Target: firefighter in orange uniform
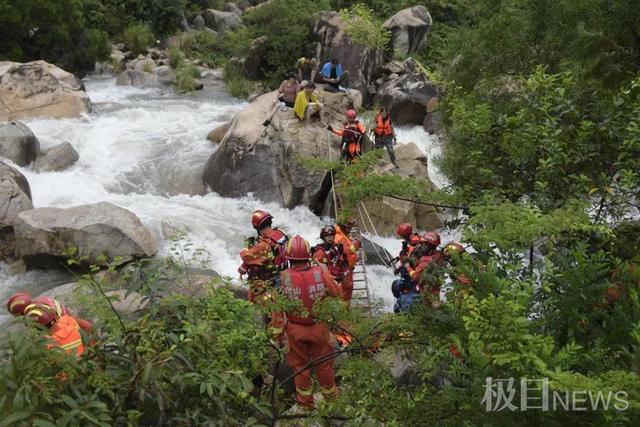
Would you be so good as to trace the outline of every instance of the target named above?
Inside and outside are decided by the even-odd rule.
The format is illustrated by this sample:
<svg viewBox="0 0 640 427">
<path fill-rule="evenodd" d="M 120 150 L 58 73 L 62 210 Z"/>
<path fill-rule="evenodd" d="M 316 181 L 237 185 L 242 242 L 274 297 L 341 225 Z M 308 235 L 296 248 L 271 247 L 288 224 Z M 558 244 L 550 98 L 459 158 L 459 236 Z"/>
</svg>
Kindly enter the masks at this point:
<svg viewBox="0 0 640 427">
<path fill-rule="evenodd" d="M 324 241 L 313 249 L 313 259 L 318 263 L 326 265 L 328 270 L 337 282 L 341 283 L 344 278 L 348 273 L 349 269 L 342 245 L 335 243 L 336 232 L 334 226 L 324 226 L 320 233 L 320 238 Z"/>
<path fill-rule="evenodd" d="M 285 256 L 291 263 L 291 267 L 281 273 L 281 291 L 287 298 L 302 303 L 303 313 L 297 309 L 286 312 L 287 321 L 286 330 L 289 344 L 288 361 L 295 373 L 301 372 L 294 378 L 296 389 L 296 399 L 299 405 L 308 410 L 314 407 L 313 389 L 311 368 L 304 369 L 307 364 L 330 354 L 334 351 L 329 325 L 314 318 L 314 303 L 327 297 L 340 297 L 340 288 L 327 269 L 322 266 L 310 266 L 310 248 L 308 242 L 300 236 L 294 236 L 286 245 Z M 333 358 L 314 366 L 324 399 L 333 400 L 339 395 L 335 380 Z"/>
<path fill-rule="evenodd" d="M 416 281 L 418 289 L 422 293 L 424 301 L 435 306 L 439 305 L 439 294 L 442 281 L 440 275 L 440 265 L 443 259 L 442 253 L 437 250 L 441 242 L 439 234 L 435 232 L 426 232 L 423 236 L 422 240 L 418 247 L 413 251 L 411 262 L 406 262 L 404 265 L 411 278 Z"/>
<path fill-rule="evenodd" d="M 7 309 L 12 315 L 16 317 L 25 315 L 26 308 L 34 303 L 42 306 L 46 306 L 52 309 L 58 318 L 70 314 L 69 310 L 59 301 L 51 297 L 43 296 L 32 298 L 31 294 L 27 292 L 19 292 L 10 297 L 7 303 Z M 87 332 L 92 332 L 92 325 L 89 321 L 76 316 L 74 318 L 81 328 Z"/>
<path fill-rule="evenodd" d="M 345 300 L 350 301 L 353 293 L 353 271 L 358 259 L 358 252 L 361 246 L 361 244 L 359 240 L 351 238 L 350 233 L 352 229 L 356 224 L 355 219 L 351 218 L 342 224 L 336 224 L 334 227 L 336 233 L 334 240 L 336 244 L 342 245 L 343 251 L 346 258 L 348 269 L 341 283 L 342 293 Z"/>
<path fill-rule="evenodd" d="M 32 303 L 25 308 L 24 317 L 31 319 L 48 328 L 51 340 L 55 342 L 56 346 L 61 348 L 70 354 L 80 357 L 84 352 L 84 347 L 78 321 L 72 316 L 68 314 L 62 314 L 60 317 L 57 311 L 48 305 L 40 303 Z M 55 347 L 52 345 L 47 348 Z"/>
<path fill-rule="evenodd" d="M 361 157 L 363 152 L 362 147 L 362 140 L 365 136 L 366 130 L 363 124 L 356 119 L 357 115 L 356 110 L 351 109 L 346 112 L 347 121 L 344 125 L 343 129 L 333 129 L 330 124 L 327 129 L 337 135 L 342 137 L 341 156 L 348 163 L 352 163 L 357 158 Z"/>
</svg>

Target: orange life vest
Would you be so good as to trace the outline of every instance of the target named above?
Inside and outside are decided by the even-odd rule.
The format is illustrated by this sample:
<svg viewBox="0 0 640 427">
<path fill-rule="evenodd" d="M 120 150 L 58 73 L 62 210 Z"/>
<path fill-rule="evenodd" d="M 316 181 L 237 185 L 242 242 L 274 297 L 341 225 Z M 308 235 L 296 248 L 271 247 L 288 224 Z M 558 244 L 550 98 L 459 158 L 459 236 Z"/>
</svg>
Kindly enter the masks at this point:
<svg viewBox="0 0 640 427">
<path fill-rule="evenodd" d="M 71 315 L 63 315 L 50 329 L 50 336 L 52 340 L 56 342 L 58 346 L 70 354 L 74 353 L 78 357 L 84 353 L 84 348 L 81 335 L 79 331 L 80 329 L 78 322 Z"/>
<path fill-rule="evenodd" d="M 379 112 L 376 117 L 376 121 L 377 125 L 374 131 L 375 135 L 382 135 L 386 136 L 393 135 L 393 128 L 391 124 L 391 120 L 388 115 L 386 120 L 383 120 Z"/>
<path fill-rule="evenodd" d="M 340 227 L 336 225 L 335 228 L 336 231 L 335 240 L 334 240 L 336 244 L 341 244 L 343 248 L 344 253 L 346 257 L 348 266 L 351 270 L 354 268 L 358 258 L 358 250 L 355 246 L 352 240 Z"/>
</svg>

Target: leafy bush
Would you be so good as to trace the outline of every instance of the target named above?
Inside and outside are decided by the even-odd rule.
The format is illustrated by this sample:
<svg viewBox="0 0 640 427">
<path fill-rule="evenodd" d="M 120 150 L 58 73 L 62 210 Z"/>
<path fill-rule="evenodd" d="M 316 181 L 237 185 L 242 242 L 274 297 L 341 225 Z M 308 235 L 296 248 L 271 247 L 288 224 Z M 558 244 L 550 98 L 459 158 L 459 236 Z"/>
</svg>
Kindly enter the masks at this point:
<svg viewBox="0 0 640 427">
<path fill-rule="evenodd" d="M 248 98 L 256 87 L 256 84 L 243 77 L 232 64 L 227 64 L 224 69 L 224 79 L 227 89 L 232 96 L 242 99 Z"/>
<path fill-rule="evenodd" d="M 345 31 L 350 36 L 354 43 L 374 49 L 384 49 L 388 46 L 391 36 L 390 32 L 384 29 L 381 22 L 374 15 L 373 11 L 363 4 L 359 3 L 348 9 L 341 9 L 340 14 L 342 19 L 345 23 Z"/>
<path fill-rule="evenodd" d="M 150 47 L 154 45 L 155 39 L 153 34 L 149 25 L 145 24 L 135 24 L 128 27 L 125 31 L 123 35 L 125 43 L 134 55 L 145 54 Z"/>
<path fill-rule="evenodd" d="M 171 68 L 176 69 L 180 67 L 183 64 L 184 60 L 184 55 L 180 49 L 176 47 L 171 47 L 168 52 L 168 54 L 169 64 Z"/>
<path fill-rule="evenodd" d="M 180 66 L 176 71 L 176 86 L 179 91 L 186 92 L 193 92 L 196 88 L 197 80 L 200 76 L 200 73 L 197 67 L 191 64 Z"/>
</svg>

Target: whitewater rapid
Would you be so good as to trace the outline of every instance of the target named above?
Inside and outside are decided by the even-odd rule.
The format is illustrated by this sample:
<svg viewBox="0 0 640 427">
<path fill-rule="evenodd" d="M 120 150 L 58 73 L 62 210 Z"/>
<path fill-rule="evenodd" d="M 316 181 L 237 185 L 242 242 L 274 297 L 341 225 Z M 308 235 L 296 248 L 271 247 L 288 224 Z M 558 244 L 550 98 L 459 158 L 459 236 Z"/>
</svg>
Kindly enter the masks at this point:
<svg viewBox="0 0 640 427">
<path fill-rule="evenodd" d="M 37 173 L 29 167 L 19 168 L 29 181 L 35 207 L 66 207 L 106 201 L 133 211 L 161 242 L 161 255 L 169 255 L 172 242 L 168 239 L 177 232 L 184 233 L 183 243 L 189 242 L 207 253 L 193 260 L 198 267 L 205 267 L 235 278 L 244 237 L 255 234 L 250 224 L 251 213 L 257 209 L 267 209 L 274 217 L 274 224 L 291 235 L 300 234 L 313 244 L 318 242 L 319 229 L 330 219 L 321 219 L 305 208 L 286 209 L 274 204 L 260 202 L 250 195 L 239 199 L 225 198 L 213 193 L 204 194 L 201 177 L 203 166 L 215 148 L 205 137 L 209 131 L 231 118 L 247 104 L 229 96 L 221 85 L 193 95 L 178 95 L 168 89 L 143 89 L 116 86 L 114 78 L 89 78 L 85 82 L 88 95 L 95 107 L 92 113 L 79 118 L 58 120 L 42 119 L 24 121 L 40 140 L 42 150 L 63 142 L 70 142 L 79 153 L 80 160 L 65 172 Z M 61 273 L 36 271 L 9 277 L 5 266 L 0 266 L 0 295 L 2 299 L 15 290 L 26 289 L 38 294 L 68 279 Z M 374 298 L 380 299 L 387 310 L 394 304 L 389 285 L 394 277 L 386 267 L 371 265 L 368 269 Z M 398 143 L 415 142 L 431 159 L 440 152 L 437 142 L 420 127 L 398 129 Z M 400 250 L 400 242 L 393 238 L 372 238 L 394 254 Z M 438 185 L 443 183 L 437 172 L 430 161 L 430 173 Z"/>
</svg>

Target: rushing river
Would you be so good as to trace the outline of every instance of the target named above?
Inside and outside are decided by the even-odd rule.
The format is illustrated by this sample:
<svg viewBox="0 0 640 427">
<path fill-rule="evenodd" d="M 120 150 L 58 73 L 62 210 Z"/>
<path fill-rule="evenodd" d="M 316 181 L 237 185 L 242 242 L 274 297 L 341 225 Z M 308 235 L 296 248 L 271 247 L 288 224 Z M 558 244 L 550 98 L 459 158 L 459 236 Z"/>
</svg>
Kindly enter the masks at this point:
<svg viewBox="0 0 640 427">
<path fill-rule="evenodd" d="M 29 181 L 35 207 L 66 207 L 106 201 L 130 210 L 162 241 L 161 254 L 169 254 L 171 243 L 166 238 L 179 230 L 185 233 L 184 239 L 205 250 L 208 255 L 203 259 L 207 267 L 223 274 L 235 277 L 244 236 L 253 235 L 250 223 L 251 212 L 259 208 L 267 209 L 274 217 L 274 224 L 285 230 L 289 235 L 300 234 L 313 243 L 317 242 L 319 229 L 325 222 L 303 207 L 289 210 L 273 204 L 265 204 L 248 195 L 240 199 L 223 198 L 213 192 L 205 195 L 201 180 L 202 167 L 215 148 L 206 138 L 207 133 L 230 118 L 246 104 L 229 96 L 220 83 L 193 95 L 178 95 L 168 89 L 143 89 L 116 86 L 114 78 L 90 78 L 85 81 L 87 91 L 94 105 L 93 113 L 76 119 L 25 121 L 38 138 L 43 149 L 69 141 L 79 153 L 80 160 L 67 171 L 52 173 L 37 173 L 28 168 L 19 168 Z M 25 289 L 38 293 L 68 281 L 63 273 L 35 271 L 9 277 L 5 266 L 0 266 L 0 297 L 3 301 L 14 290 Z M 389 288 L 393 273 L 381 266 L 370 266 L 369 273 L 374 298 L 382 299 L 388 309 L 394 301 Z M 399 143 L 414 141 L 431 159 L 438 151 L 437 143 L 420 128 L 399 129 Z M 398 253 L 400 243 L 396 239 L 375 239 L 393 253 Z M 430 173 L 437 183 L 441 179 L 430 165 Z"/>
</svg>

